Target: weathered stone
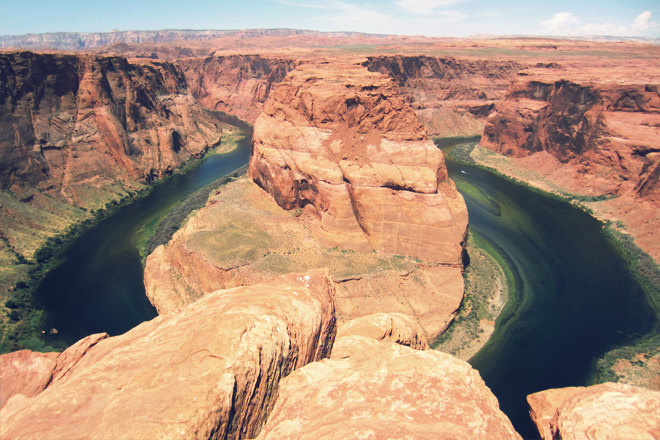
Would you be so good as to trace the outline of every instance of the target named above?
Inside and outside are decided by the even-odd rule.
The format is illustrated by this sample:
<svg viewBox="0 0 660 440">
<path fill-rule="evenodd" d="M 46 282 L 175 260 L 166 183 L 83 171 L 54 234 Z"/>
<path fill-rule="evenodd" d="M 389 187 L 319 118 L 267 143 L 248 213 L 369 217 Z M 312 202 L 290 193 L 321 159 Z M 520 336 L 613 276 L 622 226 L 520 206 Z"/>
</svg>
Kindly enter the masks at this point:
<svg viewBox="0 0 660 440">
<path fill-rule="evenodd" d="M 413 256 L 442 263 L 460 265 L 467 227 L 467 211 L 463 200 L 448 177 L 442 154 L 426 136 L 412 109 L 402 100 L 391 78 L 367 70 L 358 63 L 343 60 L 331 63 L 321 62 L 302 64 L 276 86 L 255 125 L 250 170 L 250 177 L 265 190 L 285 209 L 301 208 L 311 203 L 320 214 L 320 221 L 314 230 L 316 239 L 323 245 L 356 251 L 367 251 L 372 248 L 381 251 Z"/>
<path fill-rule="evenodd" d="M 29 398 L 42 392 L 51 381 L 58 353 L 43 353 L 33 352 L 29 350 L 22 350 L 0 356 L 0 409 L 4 406 L 8 399 L 15 395 L 20 394 Z"/>
<path fill-rule="evenodd" d="M 350 336 L 354 335 L 368 337 L 379 341 L 383 340 L 387 340 L 416 349 L 428 349 L 429 347 L 425 332 L 417 322 L 409 315 L 398 313 L 376 313 L 352 320 L 340 326 L 337 333 L 337 337 Z"/>
<path fill-rule="evenodd" d="M 281 382 L 278 400 L 258 440 L 289 438 L 305 439 L 370 438 L 450 439 L 458 438 L 491 440 L 496 439 L 521 439 L 506 416 L 499 409 L 498 402 L 474 369 L 468 364 L 442 352 L 432 351 L 420 351 L 386 341 L 382 342 L 360 336 L 350 336 L 337 339 L 333 352 L 343 352 L 342 359 L 332 359 L 310 364 L 292 374 Z"/>
<path fill-rule="evenodd" d="M 527 399 L 530 406 L 532 418 L 536 424 L 543 440 L 584 440 L 655 439 L 660 437 L 660 392 L 617 383 L 605 383 L 584 388 L 580 387 L 548 390 L 530 395 Z"/>
<path fill-rule="evenodd" d="M 179 313 L 158 317 L 137 327 L 123 335 L 105 339 L 101 336 L 87 338 L 61 355 L 66 366 L 57 380 L 32 399 L 19 394 L 10 399 L 0 413 L 0 437 L 16 439 L 42 438 L 57 439 L 87 438 L 94 439 L 176 438 L 197 439 L 251 438 L 258 433 L 277 396 L 279 380 L 295 369 L 329 356 L 335 336 L 334 295 L 332 283 L 321 270 L 307 274 L 282 276 L 257 286 L 237 288 L 208 295 Z"/>
</svg>

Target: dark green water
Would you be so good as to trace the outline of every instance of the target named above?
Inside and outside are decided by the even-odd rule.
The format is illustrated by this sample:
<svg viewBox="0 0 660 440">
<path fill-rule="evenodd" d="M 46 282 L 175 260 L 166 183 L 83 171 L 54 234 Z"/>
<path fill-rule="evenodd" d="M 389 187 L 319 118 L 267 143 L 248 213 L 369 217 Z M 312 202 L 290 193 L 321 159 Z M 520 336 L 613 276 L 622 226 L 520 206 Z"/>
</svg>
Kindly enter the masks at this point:
<svg viewBox="0 0 660 440">
<path fill-rule="evenodd" d="M 516 296 L 497 321 L 496 330 L 488 344 L 470 360 L 499 400 L 501 409 L 509 416 L 518 432 L 525 438 L 538 438 L 537 430 L 529 418 L 525 395 L 551 388 L 587 385 L 593 370 L 593 360 L 615 346 L 629 343 L 635 338 L 651 330 L 656 319 L 645 302 L 643 292 L 629 271 L 627 264 L 614 244 L 602 233 L 602 224 L 574 206 L 513 183 L 489 172 L 447 159 L 450 177 L 467 191 L 463 191 L 469 213 L 471 230 L 490 242 L 507 261 L 516 278 Z"/>
<path fill-rule="evenodd" d="M 65 253 L 66 261 L 46 276 L 37 290 L 37 298 L 45 307 L 47 314 L 45 329 L 57 328 L 57 335 L 47 337 L 53 343 L 69 345 L 86 336 L 94 333 L 105 332 L 112 336 L 122 334 L 143 322 L 157 316 L 156 310 L 152 307 L 145 294 L 141 257 L 134 242 L 136 232 L 152 219 L 166 212 L 187 196 L 215 180 L 247 164 L 249 159 L 251 139 L 251 127 L 233 118 L 224 116 L 224 121 L 242 129 L 248 135 L 239 144 L 238 148 L 227 154 L 210 156 L 184 174 L 175 175 L 156 185 L 148 195 L 124 207 L 76 239 Z"/>
</svg>

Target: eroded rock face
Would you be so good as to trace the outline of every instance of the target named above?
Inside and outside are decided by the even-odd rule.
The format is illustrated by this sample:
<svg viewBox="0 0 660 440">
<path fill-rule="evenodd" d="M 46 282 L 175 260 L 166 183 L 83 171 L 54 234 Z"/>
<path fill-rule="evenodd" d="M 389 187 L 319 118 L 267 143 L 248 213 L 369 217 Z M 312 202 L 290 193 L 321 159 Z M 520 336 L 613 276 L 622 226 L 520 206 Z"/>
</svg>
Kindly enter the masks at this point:
<svg viewBox="0 0 660 440">
<path fill-rule="evenodd" d="M 281 382 L 279 397 L 274 409 L 258 438 L 262 440 L 287 438 L 310 439 L 363 438 L 468 439 L 521 439 L 507 418 L 500 410 L 496 399 L 485 385 L 477 372 L 466 363 L 447 354 L 435 351 L 418 351 L 401 345 L 360 336 L 337 338 L 332 359 L 311 364 L 295 372 Z M 333 358 L 336 351 L 343 352 L 342 359 Z"/>
<path fill-rule="evenodd" d="M 425 332 L 420 326 L 410 315 L 399 313 L 376 313 L 352 320 L 340 326 L 337 333 L 337 337 L 350 336 L 354 335 L 368 337 L 379 341 L 386 340 L 416 349 L 428 349 L 429 347 Z"/>
<path fill-rule="evenodd" d="M 547 440 L 561 439 L 566 440 L 627 439 L 654 439 L 660 437 L 660 392 L 616 383 L 606 383 L 585 388 L 581 387 L 548 390 L 530 395 L 527 399 L 531 409 L 530 413 L 539 430 L 542 439 Z"/>
<path fill-rule="evenodd" d="M 102 335 L 91 335 L 58 356 L 57 380 L 32 399 L 20 394 L 10 398 L 1 413 L 0 437 L 16 439 L 39 438 L 63 439 L 80 438 L 102 439 L 169 438 L 203 439 L 251 438 L 257 435 L 277 396 L 279 380 L 303 365 L 329 357 L 335 334 L 334 295 L 332 283 L 322 271 L 299 275 L 293 274 L 275 278 L 261 285 L 217 292 L 204 298 L 182 311 L 144 323 L 122 336 L 107 338 Z"/>
<path fill-rule="evenodd" d="M 562 164 L 570 164 L 582 178 L 580 184 L 587 185 L 595 191 L 593 195 L 621 193 L 637 183 L 643 171 L 646 156 L 657 151 L 660 132 L 660 97 L 658 85 L 646 83 L 643 78 L 613 83 L 605 72 L 588 73 L 566 69 L 531 69 L 516 77 L 503 101 L 497 105 L 496 110 L 488 119 L 481 145 L 508 156 L 522 157 L 544 151 L 554 155 Z M 638 190 L 653 192 L 653 179 L 648 177 Z M 653 155 L 644 169 L 644 173 L 653 175 Z"/>
<path fill-rule="evenodd" d="M 312 205 L 320 219 L 315 232 L 316 239 L 326 246 L 358 251 L 375 250 L 412 256 L 447 264 L 460 265 L 467 226 L 467 210 L 462 198 L 448 178 L 442 154 L 427 137 L 411 108 L 399 96 L 391 78 L 370 71 L 353 61 L 305 63 L 288 75 L 272 93 L 255 125 L 252 156 L 250 162 L 250 177 L 273 197 L 283 209 L 294 209 Z"/>
<path fill-rule="evenodd" d="M 258 55 L 236 55 L 234 56 L 213 56 L 200 59 L 182 59 L 177 61 L 177 65 L 181 67 L 185 75 L 189 90 L 198 104 L 207 109 L 222 111 L 236 116 L 253 124 L 261 112 L 266 101 L 274 85 L 280 82 L 288 72 L 292 70 L 298 62 L 294 59 L 272 58 L 263 57 Z"/>
<path fill-rule="evenodd" d="M 511 81 L 516 73 L 528 67 L 525 63 L 510 61 L 470 60 L 448 57 L 405 56 L 369 56 L 364 64 L 369 70 L 392 76 L 424 126 L 428 135 L 445 137 L 466 136 L 477 136 L 482 134 L 487 117 L 497 102 L 504 97 Z"/>
<path fill-rule="evenodd" d="M 39 244 L 33 238 L 60 232 L 85 215 L 85 210 L 97 209 L 112 201 L 144 188 L 144 184 L 170 174 L 189 159 L 201 157 L 209 148 L 219 143 L 222 131 L 220 123 L 206 114 L 186 91 L 185 76 L 172 63 L 86 55 L 38 54 L 27 52 L 0 53 L 0 187 L 2 200 L 0 230 L 11 246 L 28 259 Z"/>
</svg>

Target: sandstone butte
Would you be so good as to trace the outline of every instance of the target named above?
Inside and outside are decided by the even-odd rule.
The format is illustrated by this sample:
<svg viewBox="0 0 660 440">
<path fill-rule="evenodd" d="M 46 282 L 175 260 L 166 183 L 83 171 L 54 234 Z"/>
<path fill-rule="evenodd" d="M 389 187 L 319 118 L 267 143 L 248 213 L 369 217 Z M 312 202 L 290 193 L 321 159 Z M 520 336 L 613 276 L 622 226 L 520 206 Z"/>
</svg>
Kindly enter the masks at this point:
<svg viewBox="0 0 660 440">
<path fill-rule="evenodd" d="M 638 246 L 660 262 L 660 102 L 660 77 L 657 69 L 644 65 L 595 66 L 589 69 L 575 69 L 554 64 L 549 66 L 529 69 L 518 73 L 503 100 L 495 106 L 495 110 L 488 118 L 480 145 L 516 159 L 516 163 L 545 177 L 568 193 L 606 200 L 588 205 L 599 217 L 613 221 L 622 221 Z"/>
<path fill-rule="evenodd" d="M 110 201 L 144 188 L 144 184 L 170 174 L 190 158 L 198 158 L 221 141 L 222 128 L 219 122 L 205 113 L 186 90 L 185 78 L 180 69 L 172 63 L 88 55 L 42 54 L 26 52 L 0 52 L 0 131 L 4 134 L 0 140 L 0 187 L 3 191 L 0 212 L 0 232 L 11 247 L 28 259 L 40 244 L 33 236 L 46 236 L 61 232 L 71 223 L 85 216 L 84 210 L 98 209 Z"/>
<path fill-rule="evenodd" d="M 639 440 L 660 438 L 660 392 L 618 383 L 606 383 L 587 387 L 578 387 L 547 390 L 530 395 L 527 399 L 531 409 L 530 414 L 537 426 L 542 440 L 560 439 L 565 440 L 607 440 L 632 439 Z"/>
<path fill-rule="evenodd" d="M 305 271 L 315 267 L 328 267 L 337 287 L 338 322 L 380 312 L 409 314 L 422 326 L 429 341 L 441 334 L 455 317 L 463 296 L 462 257 L 467 229 L 467 211 L 463 200 L 447 176 L 442 154 L 427 137 L 412 110 L 397 94 L 397 88 L 389 77 L 369 71 L 359 63 L 347 61 L 336 65 L 324 62 L 304 64 L 294 70 L 271 92 L 263 114 L 255 124 L 250 174 L 267 193 L 248 181 L 240 180 L 213 194 L 206 206 L 193 216 L 166 246 L 159 247 L 148 257 L 145 269 L 146 293 L 160 314 L 169 313 L 217 289 L 253 284 L 276 274 Z"/>
<path fill-rule="evenodd" d="M 317 62 L 300 65 L 287 76 L 272 93 L 255 125 L 249 176 L 285 209 L 308 208 L 319 220 L 314 232 L 316 240 L 324 246 L 364 252 L 373 250 L 411 256 L 446 264 L 460 265 L 467 232 L 467 211 L 464 201 L 448 177 L 442 154 L 427 137 L 413 110 L 403 101 L 390 77 L 369 71 L 357 62 Z"/>
<path fill-rule="evenodd" d="M 88 336 L 60 354 L 41 355 L 21 352 L 0 357 L 3 366 L 22 362 L 25 368 L 8 373 L 3 369 L 3 389 L 9 374 L 14 374 L 14 395 L 9 397 L 0 413 L 0 439 L 66 439 L 79 438 L 100 439 L 173 438 L 200 439 L 251 438 L 257 435 L 276 398 L 280 379 L 306 364 L 330 356 L 336 332 L 333 285 L 324 271 L 313 271 L 306 274 L 288 274 L 259 285 L 216 292 L 201 299 L 179 313 L 158 317 L 142 324 L 123 335 L 110 338 L 105 334 Z M 40 392 L 35 387 L 37 380 L 45 390 Z"/>
</svg>

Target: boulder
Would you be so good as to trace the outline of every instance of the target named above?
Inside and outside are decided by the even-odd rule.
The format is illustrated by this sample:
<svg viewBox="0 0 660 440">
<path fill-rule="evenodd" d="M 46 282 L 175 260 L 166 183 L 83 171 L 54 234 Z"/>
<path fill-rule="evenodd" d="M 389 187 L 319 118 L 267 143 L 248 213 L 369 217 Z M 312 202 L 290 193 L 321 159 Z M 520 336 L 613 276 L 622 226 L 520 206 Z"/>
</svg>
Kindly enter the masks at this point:
<svg viewBox="0 0 660 440">
<path fill-rule="evenodd" d="M 448 439 L 463 438 L 472 440 L 513 439 L 521 440 L 507 417 L 500 411 L 497 400 L 474 369 L 468 364 L 442 352 L 417 350 L 387 341 L 380 342 L 363 336 L 348 336 L 337 339 L 332 359 L 310 364 L 292 374 L 281 382 L 280 393 L 276 404 L 258 439 L 336 439 L 383 438 Z M 341 359 L 333 358 L 338 350 L 344 353 Z"/>
</svg>

